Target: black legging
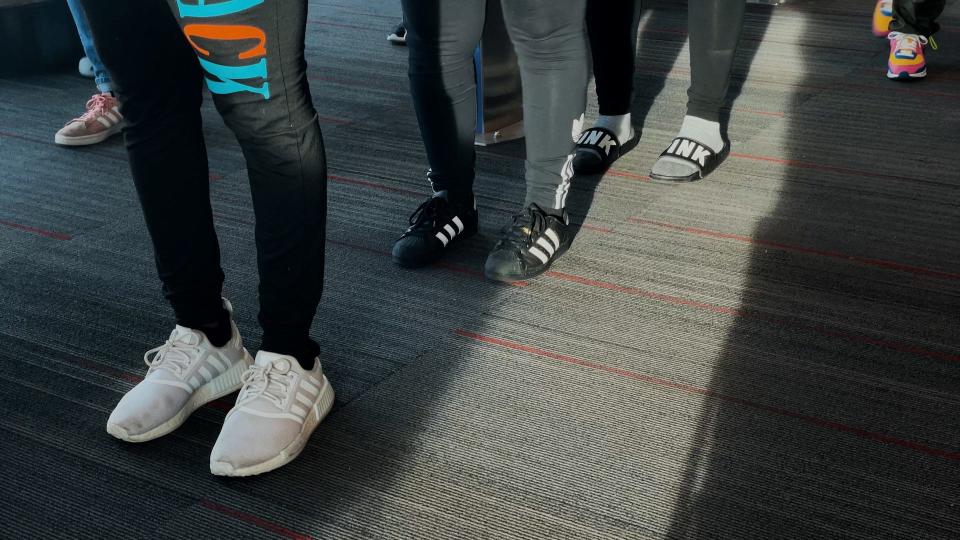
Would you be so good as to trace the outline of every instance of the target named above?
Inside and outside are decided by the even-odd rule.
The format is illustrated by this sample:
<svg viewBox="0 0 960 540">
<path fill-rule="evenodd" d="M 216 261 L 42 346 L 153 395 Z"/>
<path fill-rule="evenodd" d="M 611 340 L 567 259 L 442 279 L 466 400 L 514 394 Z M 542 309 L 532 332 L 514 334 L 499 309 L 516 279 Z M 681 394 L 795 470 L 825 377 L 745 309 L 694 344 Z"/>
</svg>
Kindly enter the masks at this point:
<svg viewBox="0 0 960 540">
<path fill-rule="evenodd" d="M 559 208 L 564 206 L 572 171 L 571 161 L 574 147 L 572 128 L 584 111 L 587 80 L 586 40 L 583 20 L 586 0 L 502 0 L 505 22 L 518 57 L 524 96 L 524 128 L 526 136 L 527 203 L 536 203 L 545 208 Z M 403 0 L 404 19 L 406 23 L 411 91 L 431 171 L 430 176 L 435 191 L 446 190 L 454 197 L 468 197 L 473 189 L 475 155 L 473 145 L 476 120 L 476 101 L 473 53 L 480 40 L 485 18 L 487 0 Z"/>
<path fill-rule="evenodd" d="M 304 43 L 307 0 L 234 0 L 216 3 L 145 0 L 132 1 L 82 0 L 98 49 L 120 95 L 126 123 L 125 138 L 133 176 L 154 249 L 158 272 L 179 324 L 197 329 L 222 317 L 221 296 L 223 276 L 209 198 L 208 166 L 200 113 L 201 87 L 205 76 L 216 107 L 237 138 L 245 155 L 256 217 L 256 239 L 260 280 L 260 321 L 264 331 L 263 350 L 310 359 L 318 351 L 308 334 L 322 292 L 326 204 L 326 172 L 321 134 L 306 79 Z"/>
<path fill-rule="evenodd" d="M 745 0 L 688 0 L 688 32 L 690 40 L 691 80 L 688 96 L 687 114 L 712 121 L 718 121 L 726 96 L 735 53 L 742 29 L 745 9 Z M 589 0 L 587 7 L 587 24 L 592 52 L 600 115 L 622 115 L 630 112 L 632 99 L 637 29 L 640 16 L 641 0 Z"/>
<path fill-rule="evenodd" d="M 936 20 L 945 8 L 945 0 L 894 0 L 894 20 L 889 29 L 906 33 L 918 34 L 928 37 L 936 33 L 940 28 Z"/>
</svg>

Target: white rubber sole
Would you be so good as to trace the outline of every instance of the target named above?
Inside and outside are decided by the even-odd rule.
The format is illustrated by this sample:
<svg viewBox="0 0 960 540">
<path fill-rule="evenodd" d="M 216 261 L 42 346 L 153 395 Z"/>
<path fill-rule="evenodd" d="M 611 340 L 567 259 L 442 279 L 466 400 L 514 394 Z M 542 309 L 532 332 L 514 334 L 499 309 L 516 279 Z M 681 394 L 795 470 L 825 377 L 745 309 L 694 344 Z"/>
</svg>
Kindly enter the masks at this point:
<svg viewBox="0 0 960 540">
<path fill-rule="evenodd" d="M 228 370 L 208 383 L 200 387 L 174 416 L 162 424 L 151 430 L 141 434 L 129 434 L 126 429 L 116 424 L 108 423 L 106 429 L 109 434 L 119 439 L 133 443 L 146 442 L 166 435 L 180 427 L 195 410 L 210 402 L 239 390 L 243 385 L 241 376 L 254 361 L 248 351 L 244 348 L 244 357 L 242 361 L 235 364 Z"/>
<path fill-rule="evenodd" d="M 925 68 L 924 71 L 912 74 L 907 72 L 902 72 L 898 74 L 892 72 L 888 70 L 887 77 L 890 79 L 912 79 L 925 78 L 927 73 Z"/>
<path fill-rule="evenodd" d="M 218 476 L 243 477 L 257 475 L 279 468 L 296 459 L 305 447 L 312 433 L 329 412 L 332 407 L 335 398 L 334 391 L 325 375 L 322 389 L 317 403 L 311 410 L 304 422 L 296 438 L 276 456 L 261 463 L 240 468 L 234 468 L 232 464 L 225 462 L 211 460 L 210 467 L 211 473 Z"/>
<path fill-rule="evenodd" d="M 58 133 L 55 136 L 55 143 L 64 146 L 83 146 L 97 144 L 106 140 L 112 136 L 121 132 L 124 124 L 121 122 L 102 132 L 90 135 L 74 137 L 67 137 L 63 136 Z"/>
</svg>

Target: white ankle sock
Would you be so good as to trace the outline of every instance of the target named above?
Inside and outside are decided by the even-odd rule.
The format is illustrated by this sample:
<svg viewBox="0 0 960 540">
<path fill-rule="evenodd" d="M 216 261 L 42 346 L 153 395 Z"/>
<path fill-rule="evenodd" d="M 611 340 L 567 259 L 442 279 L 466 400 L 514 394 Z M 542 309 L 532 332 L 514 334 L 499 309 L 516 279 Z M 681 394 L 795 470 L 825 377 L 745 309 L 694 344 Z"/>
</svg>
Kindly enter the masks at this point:
<svg viewBox="0 0 960 540">
<path fill-rule="evenodd" d="M 603 115 L 599 115 L 594 125 L 597 127 L 602 127 L 612 131 L 616 136 L 622 145 L 632 138 L 633 131 L 631 121 L 631 113 L 622 115 L 611 116 Z M 603 1 L 610 1 L 608 0 L 600 0 Z"/>
<path fill-rule="evenodd" d="M 688 138 L 699 142 L 709 147 L 715 152 L 722 150 L 724 143 L 722 137 L 719 123 L 688 115 L 685 117 L 679 132 L 678 136 Z"/>
</svg>

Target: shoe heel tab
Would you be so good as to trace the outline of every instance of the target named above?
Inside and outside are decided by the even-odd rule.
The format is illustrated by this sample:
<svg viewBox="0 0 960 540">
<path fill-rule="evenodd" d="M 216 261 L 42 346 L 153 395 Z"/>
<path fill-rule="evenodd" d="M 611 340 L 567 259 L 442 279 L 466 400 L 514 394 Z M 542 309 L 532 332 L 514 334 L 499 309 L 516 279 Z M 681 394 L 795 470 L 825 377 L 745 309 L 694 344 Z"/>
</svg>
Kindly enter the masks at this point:
<svg viewBox="0 0 960 540">
<path fill-rule="evenodd" d="M 231 302 L 225 297 L 221 297 L 223 306 L 227 311 L 230 316 L 231 320 L 232 320 L 234 312 L 234 309 Z"/>
</svg>

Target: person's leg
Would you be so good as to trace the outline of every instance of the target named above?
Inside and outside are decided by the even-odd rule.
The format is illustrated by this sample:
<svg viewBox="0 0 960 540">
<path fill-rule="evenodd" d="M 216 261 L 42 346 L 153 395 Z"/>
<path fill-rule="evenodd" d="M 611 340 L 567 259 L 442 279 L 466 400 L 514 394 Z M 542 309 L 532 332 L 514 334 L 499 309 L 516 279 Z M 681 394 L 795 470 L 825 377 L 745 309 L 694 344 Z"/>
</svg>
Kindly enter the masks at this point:
<svg viewBox="0 0 960 540">
<path fill-rule="evenodd" d="M 233 0 L 217 3 L 170 1 L 170 5 L 206 73 L 206 82 L 219 112 L 238 140 L 246 159 L 256 217 L 256 238 L 260 279 L 260 321 L 265 336 L 255 364 L 244 376 L 244 387 L 232 412 L 228 415 L 211 455 L 211 472 L 218 475 L 244 476 L 276 469 L 295 458 L 314 429 L 331 408 L 334 393 L 317 360 L 319 348 L 309 335 L 323 289 L 327 180 L 323 142 L 307 79 L 305 36 L 308 6 L 306 0 Z"/>
<path fill-rule="evenodd" d="M 95 83 L 101 93 L 109 93 L 113 91 L 112 85 L 109 74 L 106 70 L 97 52 L 83 9 L 78 0 L 66 0 L 72 15 L 85 55 L 92 64 L 95 78 Z"/>
<path fill-rule="evenodd" d="M 148 375 L 121 399 L 107 421 L 107 431 L 122 440 L 139 442 L 157 438 L 177 428 L 198 406 L 240 388 L 240 376 L 252 361 L 246 353 L 239 334 L 220 295 L 223 276 L 219 264 L 219 251 L 211 214 L 207 161 L 200 114 L 202 74 L 164 0 L 116 3 L 112 0 L 81 0 L 102 61 L 111 74 L 128 124 L 125 137 L 130 165 L 153 246 L 158 272 L 178 323 L 165 345 L 150 351 Z"/>
<path fill-rule="evenodd" d="M 408 70 L 412 97 L 430 168 L 428 176 L 435 192 L 447 191 L 452 199 L 471 198 L 475 163 L 474 139 L 477 106 L 474 52 L 480 41 L 484 22 L 486 0 L 403 0 L 403 9 L 409 52 Z"/>
<path fill-rule="evenodd" d="M 518 56 L 524 95 L 523 105 L 527 155 L 526 164 L 527 194 L 525 204 L 535 203 L 545 209 L 559 213 L 565 206 L 571 173 L 570 166 L 574 146 L 572 130 L 584 111 L 587 82 L 587 47 L 584 20 L 586 0 L 502 0 L 505 21 Z"/>
<path fill-rule="evenodd" d="M 260 281 L 260 322 L 264 331 L 262 350 L 295 357 L 306 370 L 311 368 L 320 349 L 308 335 L 322 294 L 324 259 L 327 179 L 322 138 L 307 80 L 304 50 L 307 4 L 301 0 L 237 0 L 215 4 L 188 4 L 170 0 L 170 4 L 206 75 L 207 84 L 219 112 L 240 143 L 246 159 L 256 217 L 256 235 Z"/>
<path fill-rule="evenodd" d="M 434 261 L 449 249 L 476 232 L 478 219 L 473 200 L 473 188 L 475 157 L 474 143 L 477 109 L 474 52 L 481 38 L 486 9 L 486 0 L 403 0 L 403 9 L 409 55 L 408 70 L 412 98 L 430 168 L 428 175 L 435 195 L 417 209 L 411 217 L 410 227 L 393 246 L 393 260 L 402 267 L 419 267 Z"/>
<path fill-rule="evenodd" d="M 492 280 L 514 281 L 543 273 L 569 246 L 572 239 L 568 217 L 564 209 L 573 173 L 572 167 L 574 144 L 585 105 L 587 81 L 587 47 L 584 21 L 586 0 L 502 0 L 507 28 L 517 52 L 523 87 L 524 128 L 526 136 L 526 210 L 515 218 L 514 222 L 488 257 L 485 266 L 485 275 Z"/>
<path fill-rule="evenodd" d="M 613 131 L 621 142 L 626 142 L 631 136 L 630 110 L 632 105 L 637 33 L 641 11 L 641 0 L 610 1 L 606 0 L 587 0 L 586 20 L 600 115 L 595 125 Z"/>
<path fill-rule="evenodd" d="M 158 273 L 167 299 L 172 305 L 178 324 L 197 329 L 223 319 L 221 292 L 223 280 L 209 197 L 208 165 L 200 115 L 202 74 L 195 56 L 185 41 L 164 0 L 146 0 L 134 3 L 105 0 L 81 0 L 102 60 L 112 76 L 126 121 L 125 139 L 132 173 L 153 245 Z"/>
<path fill-rule="evenodd" d="M 945 9 L 945 0 L 894 0 L 893 13 L 893 19 L 889 30 L 903 33 L 920 35 L 928 38 L 937 32 L 940 27 L 936 20 Z"/>
<path fill-rule="evenodd" d="M 744 0 L 690 0 L 688 7 L 688 17 L 691 64 L 691 84 L 689 89 L 687 113 L 677 137 L 694 141 L 718 154 L 724 150 L 725 144 L 720 123 L 720 115 L 726 96 L 738 43 L 743 25 L 745 6 Z M 686 179 L 697 176 L 700 169 L 690 161 L 665 155 L 654 166 L 653 173 L 655 177 Z"/>
<path fill-rule="evenodd" d="M 599 114 L 592 127 L 583 129 L 578 135 L 573 167 L 577 174 L 598 174 L 604 172 L 625 150 L 623 146 L 634 141 L 635 137 L 630 110 L 632 104 L 637 32 L 641 11 L 641 0 L 587 0 L 586 18 L 599 110 Z"/>
<path fill-rule="evenodd" d="M 110 78 L 97 53 L 85 14 L 78 0 L 67 0 L 77 30 L 86 55 L 92 66 L 98 92 L 88 100 L 85 114 L 65 124 L 55 135 L 55 143 L 62 145 L 75 146 L 99 143 L 120 132 L 122 128 L 122 118 Z"/>
</svg>

